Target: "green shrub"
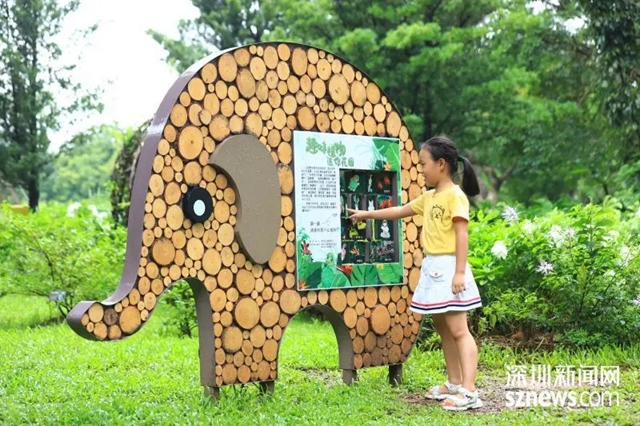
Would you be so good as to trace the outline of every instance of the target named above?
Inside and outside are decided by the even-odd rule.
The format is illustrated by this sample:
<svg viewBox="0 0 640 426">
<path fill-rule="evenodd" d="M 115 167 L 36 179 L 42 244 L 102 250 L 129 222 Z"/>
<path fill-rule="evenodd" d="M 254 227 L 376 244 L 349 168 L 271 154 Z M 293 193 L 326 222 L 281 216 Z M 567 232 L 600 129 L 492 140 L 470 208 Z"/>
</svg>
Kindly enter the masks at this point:
<svg viewBox="0 0 640 426">
<path fill-rule="evenodd" d="M 180 336 L 194 337 L 194 333 L 197 328 L 197 318 L 196 313 L 195 300 L 192 289 L 186 281 L 180 280 L 172 285 L 170 289 L 163 294 L 160 303 L 166 305 L 170 309 L 166 309 L 167 313 L 163 319 L 163 329 L 166 334 L 173 334 L 176 332 Z"/>
<path fill-rule="evenodd" d="M 506 208 L 502 218 L 497 211 L 478 211 L 470 227 L 470 248 L 469 259 L 481 289 L 485 306 L 479 315 L 474 315 L 478 331 L 505 334 L 522 331 L 526 338 L 545 332 L 553 333 L 556 342 L 579 346 L 635 342 L 640 336 L 640 309 L 636 303 L 640 290 L 640 261 L 638 255 L 638 219 L 634 217 L 623 221 L 619 212 L 611 207 L 590 204 L 574 206 L 567 212 L 553 210 L 543 217 L 528 219 L 520 218 L 514 209 Z"/>
<path fill-rule="evenodd" d="M 61 315 L 65 315 L 80 300 L 101 300 L 108 296 L 117 286 L 121 277 L 125 247 L 126 229 L 113 227 L 109 217 L 96 216 L 87 206 L 81 204 L 74 214 L 67 215 L 67 206 L 56 204 L 43 204 L 38 212 L 24 216 L 13 213 L 6 205 L 0 206 L 0 285 L 0 293 L 31 295 L 48 298 L 52 291 L 66 292 L 63 300 L 55 302 Z"/>
</svg>

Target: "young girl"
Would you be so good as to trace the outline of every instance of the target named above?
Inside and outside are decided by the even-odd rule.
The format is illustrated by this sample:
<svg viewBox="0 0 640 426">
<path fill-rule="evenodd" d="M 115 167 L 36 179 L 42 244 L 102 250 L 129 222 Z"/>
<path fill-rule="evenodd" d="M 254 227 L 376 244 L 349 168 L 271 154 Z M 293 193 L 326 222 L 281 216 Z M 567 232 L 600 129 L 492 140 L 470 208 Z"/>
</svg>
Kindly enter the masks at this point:
<svg viewBox="0 0 640 426">
<path fill-rule="evenodd" d="M 446 137 L 437 136 L 422 144 L 419 156 L 427 186 L 433 188 L 406 205 L 371 211 L 347 209 L 352 220 L 361 221 L 369 219 L 380 220 L 395 220 L 414 215 L 423 215 L 422 245 L 425 255 L 421 269 L 421 276 L 409 309 L 417 313 L 433 315 L 434 326 L 441 338 L 448 378 L 444 385 L 431 388 L 425 397 L 431 399 L 444 400 L 441 405 L 447 410 L 464 410 L 472 408 L 479 408 L 483 405 L 475 387 L 477 367 L 477 346 L 467 327 L 467 311 L 482 306 L 480 294 L 467 261 L 469 206 L 467 197 L 479 194 L 477 178 L 468 160 L 460 156 L 454 143 Z M 461 163 L 463 169 L 462 186 L 458 186 L 452 181 Z"/>
</svg>

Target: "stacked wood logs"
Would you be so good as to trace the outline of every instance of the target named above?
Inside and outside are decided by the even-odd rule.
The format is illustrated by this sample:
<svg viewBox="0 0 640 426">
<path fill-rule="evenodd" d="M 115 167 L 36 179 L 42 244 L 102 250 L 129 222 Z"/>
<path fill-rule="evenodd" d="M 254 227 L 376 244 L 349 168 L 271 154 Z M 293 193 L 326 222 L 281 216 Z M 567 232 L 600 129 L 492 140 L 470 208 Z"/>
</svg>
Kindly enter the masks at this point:
<svg viewBox="0 0 640 426">
<path fill-rule="evenodd" d="M 404 203 L 419 196 L 424 185 L 416 147 L 398 112 L 377 85 L 348 63 L 324 51 L 299 45 L 275 43 L 239 48 L 211 59 L 190 80 L 176 100 L 157 146 L 146 198 L 137 283 L 127 296 L 110 306 L 95 302 L 81 319 L 85 329 L 99 340 L 116 340 L 136 332 L 149 317 L 162 293 L 177 280 L 190 278 L 201 281 L 209 293 L 213 324 L 215 373 L 215 385 L 276 380 L 278 348 L 285 329 L 292 317 L 303 308 L 318 304 L 330 307 L 341 315 L 352 339 L 355 368 L 401 363 L 405 361 L 418 335 L 421 317 L 407 309 L 418 282 L 422 259 L 419 238 L 422 223 L 418 215 L 403 222 L 404 285 L 326 290 L 298 291 L 296 283 L 293 157 L 293 130 L 302 130 L 399 138 L 401 153 L 401 196 Z M 238 196 L 227 177 L 209 165 L 209 156 L 226 137 L 240 133 L 255 134 L 269 151 L 277 168 L 281 190 L 281 225 L 276 248 L 267 264 L 252 264 L 233 237 L 238 213 Z M 180 202 L 190 185 L 205 188 L 214 200 L 213 214 L 203 223 L 191 223 L 184 215 Z"/>
</svg>

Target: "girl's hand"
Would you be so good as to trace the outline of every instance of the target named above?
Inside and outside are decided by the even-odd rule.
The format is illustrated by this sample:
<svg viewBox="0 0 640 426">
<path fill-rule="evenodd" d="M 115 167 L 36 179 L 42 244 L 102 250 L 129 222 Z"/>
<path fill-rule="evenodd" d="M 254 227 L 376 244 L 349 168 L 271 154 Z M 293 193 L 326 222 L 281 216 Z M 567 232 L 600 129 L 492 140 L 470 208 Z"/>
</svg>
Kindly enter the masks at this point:
<svg viewBox="0 0 640 426">
<path fill-rule="evenodd" d="M 452 290 L 453 294 L 457 294 L 465 290 L 466 290 L 465 285 L 465 274 L 460 272 L 456 272 L 453 278 L 452 283 Z"/>
<path fill-rule="evenodd" d="M 348 208 L 345 210 L 350 214 L 349 219 L 350 219 L 355 222 L 360 222 L 368 219 L 368 211 L 364 210 L 356 210 Z"/>
</svg>

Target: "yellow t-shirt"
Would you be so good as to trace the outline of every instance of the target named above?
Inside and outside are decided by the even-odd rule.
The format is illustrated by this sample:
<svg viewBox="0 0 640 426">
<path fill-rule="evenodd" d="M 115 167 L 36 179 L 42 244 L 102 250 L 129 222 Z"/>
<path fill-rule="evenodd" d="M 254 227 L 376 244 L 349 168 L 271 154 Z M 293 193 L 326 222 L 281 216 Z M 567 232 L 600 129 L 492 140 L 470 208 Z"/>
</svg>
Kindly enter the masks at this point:
<svg viewBox="0 0 640 426">
<path fill-rule="evenodd" d="M 469 202 L 466 195 L 459 186 L 454 184 L 453 186 L 436 194 L 435 189 L 429 190 L 416 199 L 409 203 L 415 213 L 423 216 L 423 225 L 421 239 L 423 251 L 428 254 L 455 254 L 455 231 L 453 227 L 453 217 L 460 217 L 469 220 Z"/>
</svg>

